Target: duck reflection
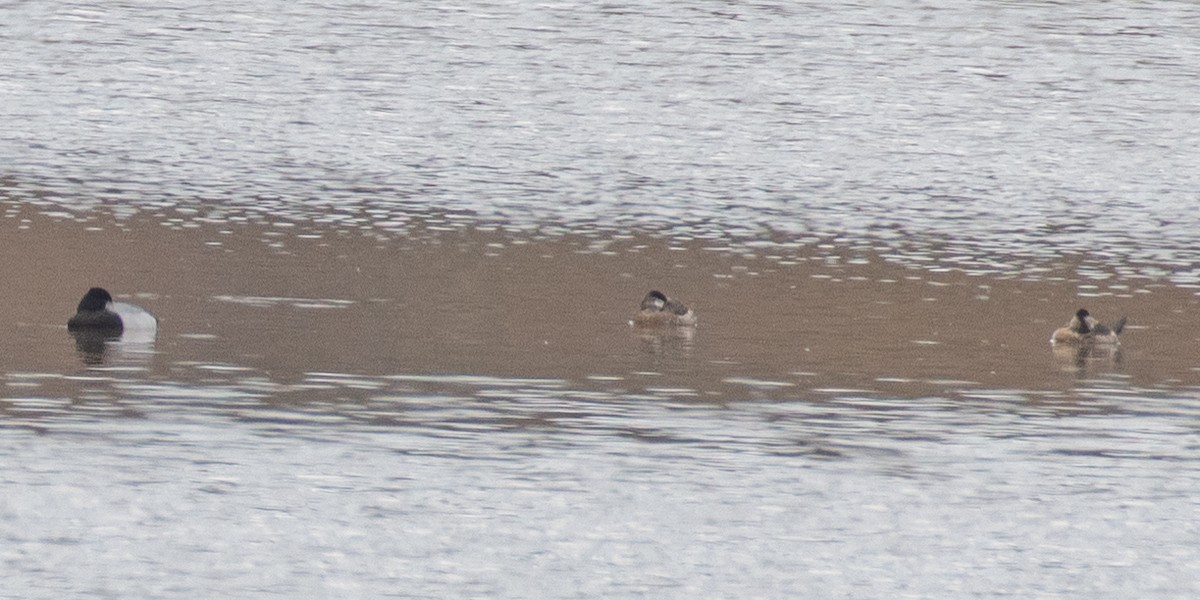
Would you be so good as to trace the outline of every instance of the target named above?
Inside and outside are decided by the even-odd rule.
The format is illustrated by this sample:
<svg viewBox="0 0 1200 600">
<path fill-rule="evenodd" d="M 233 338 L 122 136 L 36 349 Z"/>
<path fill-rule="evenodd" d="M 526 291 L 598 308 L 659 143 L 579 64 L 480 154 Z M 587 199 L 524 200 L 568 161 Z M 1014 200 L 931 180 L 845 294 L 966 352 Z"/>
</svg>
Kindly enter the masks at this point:
<svg viewBox="0 0 1200 600">
<path fill-rule="evenodd" d="M 108 342 L 119 340 L 120 335 L 105 331 L 89 330 L 78 330 L 69 332 L 75 341 L 76 350 L 84 364 L 88 366 L 104 365 Z"/>
<path fill-rule="evenodd" d="M 1056 361 L 1067 371 L 1072 371 L 1078 374 L 1085 374 L 1095 372 L 1109 372 L 1121 370 L 1124 365 L 1124 359 L 1120 346 L 1106 345 L 1082 344 L 1084 345 L 1056 345 L 1052 347 Z"/>
<path fill-rule="evenodd" d="M 155 336 L 153 332 L 140 332 L 128 331 L 120 334 L 111 330 L 72 330 L 70 334 L 74 339 L 76 351 L 85 366 L 134 365 L 146 365 L 154 353 Z"/>
<path fill-rule="evenodd" d="M 691 354 L 696 332 L 695 328 L 688 327 L 686 328 L 659 328 L 655 329 L 635 328 L 634 332 L 641 343 L 641 347 L 644 352 L 657 356 L 664 356 L 677 354 L 687 356 Z"/>
</svg>

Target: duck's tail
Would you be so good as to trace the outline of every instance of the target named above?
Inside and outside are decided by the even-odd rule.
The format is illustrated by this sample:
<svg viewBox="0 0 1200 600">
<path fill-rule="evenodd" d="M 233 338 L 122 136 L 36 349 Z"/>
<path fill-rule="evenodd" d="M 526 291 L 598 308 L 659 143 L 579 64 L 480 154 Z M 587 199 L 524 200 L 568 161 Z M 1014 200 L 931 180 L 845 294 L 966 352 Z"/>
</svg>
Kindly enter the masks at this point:
<svg viewBox="0 0 1200 600">
<path fill-rule="evenodd" d="M 1123 316 L 1120 320 L 1115 323 L 1111 328 L 1114 334 L 1120 334 L 1125 326 L 1127 322 L 1127 317 Z"/>
</svg>

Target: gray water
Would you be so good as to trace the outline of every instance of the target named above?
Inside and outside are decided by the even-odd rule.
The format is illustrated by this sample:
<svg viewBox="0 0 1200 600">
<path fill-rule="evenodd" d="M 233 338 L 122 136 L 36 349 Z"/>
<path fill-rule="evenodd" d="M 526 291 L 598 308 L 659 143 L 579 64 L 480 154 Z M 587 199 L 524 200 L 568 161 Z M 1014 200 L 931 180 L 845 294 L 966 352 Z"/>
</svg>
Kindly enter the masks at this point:
<svg viewBox="0 0 1200 600">
<path fill-rule="evenodd" d="M 0 365 L 0 597 L 1010 597 L 1182 598 L 1200 593 L 1200 367 L 1195 360 L 1200 136 L 1200 6 L 1188 2 L 736 3 L 690 1 L 661 3 L 131 3 L 7 2 L 0 5 L 0 231 L 8 355 Z M 97 283 L 160 316 L 154 341 L 77 345 L 64 326 L 81 293 Z M 1107 321 L 1131 317 L 1120 354 L 1103 356 L 1051 353 L 1045 340 L 1083 303 Z M 702 322 L 694 332 L 634 332 L 626 323 L 642 294 L 658 286 L 694 305 Z"/>
</svg>

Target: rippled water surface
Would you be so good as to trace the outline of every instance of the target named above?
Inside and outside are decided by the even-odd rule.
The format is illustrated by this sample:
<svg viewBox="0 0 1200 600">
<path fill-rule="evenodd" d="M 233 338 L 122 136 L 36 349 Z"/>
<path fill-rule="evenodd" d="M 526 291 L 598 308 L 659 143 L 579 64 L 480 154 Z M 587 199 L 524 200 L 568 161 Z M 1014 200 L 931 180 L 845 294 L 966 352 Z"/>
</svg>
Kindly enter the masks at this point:
<svg viewBox="0 0 1200 600">
<path fill-rule="evenodd" d="M 0 3 L 0 244 L 7 356 L 0 364 L 0 597 L 992 597 L 1186 598 L 1200 594 L 1200 373 L 1195 351 L 1200 143 L 1200 7 L 1188 2 L 780 3 L 188 3 L 16 2 Z M 156 313 L 157 336 L 106 341 L 71 338 L 64 323 L 91 284 Z M 1052 351 L 1046 339 L 1082 305 L 1107 322 L 1130 317 L 1119 352 Z M 694 330 L 642 331 L 628 325 L 640 297 L 657 287 L 695 307 L 701 322 Z"/>
</svg>

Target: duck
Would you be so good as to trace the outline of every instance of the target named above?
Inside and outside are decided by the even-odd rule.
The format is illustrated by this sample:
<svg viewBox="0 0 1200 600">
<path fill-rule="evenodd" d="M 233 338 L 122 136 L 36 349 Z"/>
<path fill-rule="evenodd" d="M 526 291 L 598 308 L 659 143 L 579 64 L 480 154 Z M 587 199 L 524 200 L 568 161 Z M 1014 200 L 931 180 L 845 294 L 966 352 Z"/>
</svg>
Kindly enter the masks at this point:
<svg viewBox="0 0 1200 600">
<path fill-rule="evenodd" d="M 683 327 L 695 326 L 697 322 L 696 314 L 688 307 L 679 301 L 669 298 L 659 290 L 653 290 L 648 292 L 641 302 L 639 309 L 633 320 L 633 325 L 641 327 L 666 327 L 670 326 Z"/>
<path fill-rule="evenodd" d="M 94 332 L 117 336 L 127 331 L 136 331 L 149 334 L 157 330 L 157 319 L 149 312 L 138 306 L 122 302 L 115 302 L 108 291 L 99 287 L 92 287 L 85 294 L 78 305 L 76 314 L 69 319 L 67 325 L 69 332 Z"/>
<path fill-rule="evenodd" d="M 1120 344 L 1118 337 L 1126 324 L 1127 318 L 1123 317 L 1110 327 L 1100 323 L 1084 308 L 1080 308 L 1073 316 L 1067 325 L 1056 330 L 1050 340 L 1052 344 L 1085 345 L 1106 345 L 1115 346 Z"/>
</svg>

